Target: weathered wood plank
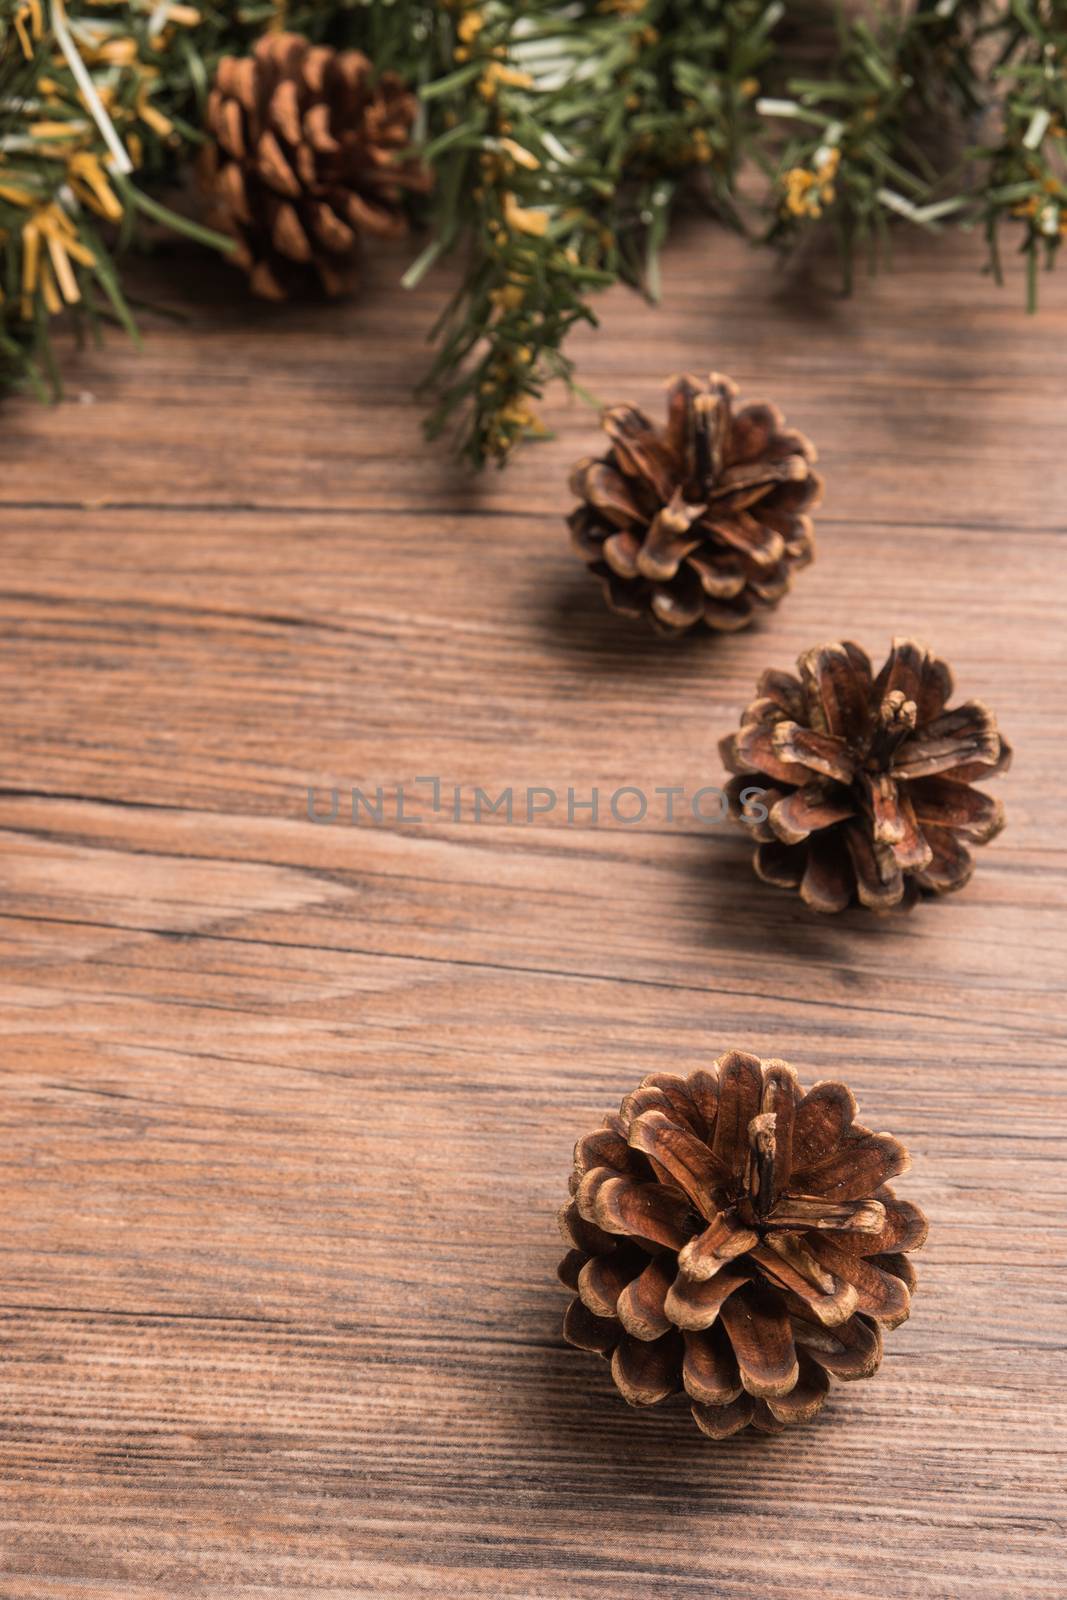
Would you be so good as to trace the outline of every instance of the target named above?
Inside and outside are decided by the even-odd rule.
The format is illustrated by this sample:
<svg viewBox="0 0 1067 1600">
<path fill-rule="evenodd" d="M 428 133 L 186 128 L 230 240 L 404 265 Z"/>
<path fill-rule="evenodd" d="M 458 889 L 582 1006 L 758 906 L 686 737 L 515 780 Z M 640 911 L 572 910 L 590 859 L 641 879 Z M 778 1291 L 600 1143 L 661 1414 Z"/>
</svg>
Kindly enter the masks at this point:
<svg viewBox="0 0 1067 1600">
<path fill-rule="evenodd" d="M 420 441 L 410 389 L 440 286 L 394 297 L 384 262 L 361 305 L 275 312 L 235 304 L 229 277 L 207 270 L 193 323 L 155 326 L 144 357 L 118 344 L 71 359 L 71 399 L 51 412 L 18 402 L 5 412 L 0 669 L 5 762 L 0 798 L 0 1179 L 6 1225 L 0 1247 L 0 1590 L 12 1600 L 315 1597 L 736 1600 L 1023 1600 L 1062 1592 L 1065 1043 L 1064 792 L 1060 776 L 1067 285 L 1051 279 L 1040 319 L 975 274 L 977 247 L 914 247 L 852 302 L 792 285 L 724 235 L 699 229 L 669 251 L 663 310 L 609 296 L 601 332 L 581 336 L 583 378 L 603 396 L 657 405 L 660 380 L 677 367 L 720 367 L 781 404 L 818 441 L 829 484 L 817 564 L 756 632 L 667 646 L 612 619 L 565 545 L 566 465 L 597 441 L 589 412 L 550 400 L 557 437 L 474 486 Z M 847 1076 L 870 1123 L 897 1131 L 916 1158 L 905 1186 L 933 1220 L 913 1319 L 893 1336 L 876 1382 L 840 1388 L 820 1423 L 782 1437 L 711 1447 L 677 1405 L 629 1412 L 597 1363 L 561 1346 L 554 1221 L 574 1141 L 646 1071 L 695 1065 L 729 1043 L 792 1059 L 804 1077 Z M 993 703 L 1019 757 L 998 787 L 1011 818 L 963 895 L 896 922 L 853 913 L 824 923 L 751 878 L 744 841 L 689 816 L 566 826 L 565 792 L 717 783 L 716 737 L 732 725 L 760 670 L 825 637 L 853 635 L 875 652 L 906 628 L 952 660 L 961 692 Z M 306 788 L 384 788 L 381 826 L 309 823 Z M 397 788 L 426 773 L 463 788 L 462 808 L 407 827 L 391 815 Z M 520 814 L 472 820 L 473 792 L 512 785 Z M 557 789 L 560 809 L 530 826 L 521 821 L 527 784 Z M 182 301 L 181 266 L 151 273 L 162 299 Z"/>
</svg>

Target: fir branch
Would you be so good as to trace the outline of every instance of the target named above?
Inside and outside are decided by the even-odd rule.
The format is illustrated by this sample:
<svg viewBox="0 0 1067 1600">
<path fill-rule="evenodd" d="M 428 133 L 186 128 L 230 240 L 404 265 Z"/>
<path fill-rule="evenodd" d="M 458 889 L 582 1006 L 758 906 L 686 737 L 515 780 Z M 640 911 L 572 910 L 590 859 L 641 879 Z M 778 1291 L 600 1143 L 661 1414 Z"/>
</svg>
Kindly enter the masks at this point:
<svg viewBox="0 0 1067 1600">
<path fill-rule="evenodd" d="M 463 287 L 443 319 L 428 388 L 437 396 L 429 431 L 455 428 L 461 451 L 476 465 L 505 461 L 519 438 L 541 431 L 534 406 L 549 378 L 574 379 L 564 341 L 577 322 L 596 322 L 589 296 L 621 278 L 657 297 L 659 252 L 675 206 L 699 174 L 711 205 L 735 219 L 733 192 L 747 139 L 759 124 L 752 106 L 772 27 L 781 8 L 762 0 L 730 0 L 726 5 L 679 0 L 582 4 L 493 4 L 461 7 L 456 16 L 447 73 L 423 91 L 441 129 L 425 151 L 438 175 L 435 257 L 457 247 L 467 252 Z"/>
<path fill-rule="evenodd" d="M 459 287 L 440 318 L 426 391 L 431 397 L 430 432 L 448 431 L 471 463 L 504 462 L 518 441 L 541 430 L 536 408 L 547 383 L 560 377 L 579 393 L 567 340 L 578 323 L 594 323 L 596 291 L 620 280 L 658 299 L 660 249 L 680 208 L 696 201 L 729 225 L 784 246 L 819 222 L 835 230 L 848 283 L 858 249 L 879 258 L 893 226 L 984 226 L 997 275 L 1003 236 L 1013 237 L 1026 260 L 1029 304 L 1036 305 L 1039 269 L 1052 266 L 1067 232 L 1067 7 L 1062 0 L 916 0 L 893 7 L 850 2 L 831 31 L 814 34 L 808 10 L 779 0 L 171 0 L 0 0 L 0 386 L 21 377 L 43 393 L 59 384 L 50 331 L 60 312 L 91 329 L 107 316 L 134 330 L 117 260 L 142 220 L 220 246 L 222 241 L 163 207 L 152 191 L 182 171 L 200 143 L 201 109 L 221 55 L 246 53 L 265 29 L 286 28 L 328 45 L 362 49 L 378 69 L 398 72 L 422 93 L 416 152 L 435 169 L 434 197 L 409 203 L 431 226 L 403 280 L 410 285 L 448 256 L 459 266 Z M 64 16 L 78 71 L 53 25 Z"/>
<path fill-rule="evenodd" d="M 992 271 L 1001 282 L 1000 231 L 1010 225 L 1020 233 L 1019 250 L 1027 261 L 1027 308 L 1032 312 L 1037 309 L 1039 268 L 1051 269 L 1067 233 L 1067 7 L 1061 3 L 1044 4 L 1015 0 L 994 31 L 999 45 L 996 79 L 1001 89 L 999 136 L 976 150 L 983 176 L 975 200 L 986 230 Z"/>
<path fill-rule="evenodd" d="M 51 355 L 50 323 L 61 311 L 90 326 L 108 309 L 130 330 L 133 324 L 110 248 L 101 241 L 95 222 L 114 232 L 130 231 L 135 211 L 161 209 L 124 178 L 123 168 L 148 178 L 168 172 L 189 143 L 189 128 L 178 116 L 196 92 L 191 41 L 203 24 L 199 11 L 187 4 L 154 5 L 148 0 L 104 0 L 93 6 L 46 5 L 44 0 L 0 0 L 0 370 L 0 382 L 29 377 L 36 387 L 59 392 L 58 372 Z M 165 225 L 226 248 L 225 242 L 167 212 Z"/>
<path fill-rule="evenodd" d="M 946 173 L 926 154 L 919 131 L 924 123 L 937 127 L 937 144 L 944 144 L 944 120 L 950 107 L 971 115 L 979 103 L 974 55 L 976 22 L 984 8 L 979 0 L 921 0 L 913 9 L 838 18 L 836 48 L 825 76 L 789 81 L 787 99 L 760 103 L 774 126 L 786 129 L 775 169 L 771 203 L 775 210 L 765 237 L 778 244 L 790 243 L 802 228 L 825 216 L 831 221 L 839 242 L 844 288 L 851 289 L 856 251 L 866 249 L 877 264 L 892 222 L 902 220 L 936 231 L 942 218 L 964 207 L 962 195 L 944 192 Z"/>
</svg>

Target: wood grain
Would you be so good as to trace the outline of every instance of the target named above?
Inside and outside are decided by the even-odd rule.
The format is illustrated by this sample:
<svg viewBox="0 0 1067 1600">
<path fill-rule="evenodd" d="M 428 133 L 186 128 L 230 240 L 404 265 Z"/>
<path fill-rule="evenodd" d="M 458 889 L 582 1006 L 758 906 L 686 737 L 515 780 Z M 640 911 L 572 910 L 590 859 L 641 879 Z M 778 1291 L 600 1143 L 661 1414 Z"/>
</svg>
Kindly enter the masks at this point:
<svg viewBox="0 0 1067 1600">
<path fill-rule="evenodd" d="M 775 398 L 819 446 L 828 485 L 816 564 L 756 632 L 668 646 L 612 618 L 565 543 L 566 467 L 597 439 L 592 414 L 556 395 L 546 409 L 558 436 L 475 484 L 422 444 L 410 389 L 444 285 L 395 292 L 396 257 L 380 260 L 361 302 L 341 309 L 246 307 L 228 273 L 181 254 L 147 270 L 145 291 L 190 315 L 184 326 L 149 315 L 147 351 L 69 352 L 69 398 L 53 410 L 18 401 L 4 411 L 0 972 L 4 1018 L 0 1594 L 7 1600 L 156 1600 L 160 1596 L 605 1600 L 1023 1600 L 1064 1591 L 1065 799 L 1061 768 L 1067 479 L 1067 278 L 1050 278 L 1038 320 L 977 273 L 977 244 L 916 244 L 848 303 L 701 228 L 668 251 L 662 310 L 614 293 L 578 347 L 584 381 L 604 399 L 658 405 L 662 379 L 678 368 L 729 370 L 750 394 Z M 555 1221 L 574 1142 L 648 1070 L 690 1070 L 729 1044 L 791 1059 L 803 1077 L 847 1076 L 871 1125 L 898 1133 L 916 1159 L 903 1188 L 932 1218 L 915 1309 L 873 1383 L 839 1388 L 819 1422 L 783 1437 L 710 1445 L 679 1406 L 631 1413 L 599 1364 L 561 1345 Z M 474 789 L 717 783 L 716 737 L 734 724 L 760 670 L 828 637 L 854 636 L 876 654 L 903 629 L 925 637 L 955 665 L 960 692 L 990 701 L 1018 755 L 999 787 L 1010 819 L 963 895 L 886 923 L 857 912 L 824 922 L 751 878 L 744 841 L 701 824 L 470 820 Z M 308 822 L 307 787 L 399 786 L 427 773 L 465 788 L 464 819 L 375 827 Z"/>
</svg>

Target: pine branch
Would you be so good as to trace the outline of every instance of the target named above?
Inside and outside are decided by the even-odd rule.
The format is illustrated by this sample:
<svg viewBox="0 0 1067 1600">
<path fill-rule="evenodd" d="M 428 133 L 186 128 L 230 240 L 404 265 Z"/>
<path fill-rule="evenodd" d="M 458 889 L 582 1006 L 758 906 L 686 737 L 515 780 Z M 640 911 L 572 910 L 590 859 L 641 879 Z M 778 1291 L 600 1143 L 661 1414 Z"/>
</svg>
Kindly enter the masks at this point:
<svg viewBox="0 0 1067 1600">
<path fill-rule="evenodd" d="M 1000 234 L 1006 225 L 1021 234 L 1018 249 L 1026 257 L 1028 310 L 1037 309 L 1039 268 L 1051 269 L 1067 233 L 1067 6 L 1061 3 L 1042 4 L 1016 0 L 989 32 L 999 46 L 995 76 L 1001 92 L 998 136 L 975 151 L 983 174 L 974 199 L 985 225 L 993 273 L 1000 282 Z"/>
<path fill-rule="evenodd" d="M 902 220 L 935 232 L 945 217 L 964 211 L 967 197 L 952 183 L 957 176 L 944 160 L 932 160 L 923 144 L 922 129 L 934 129 L 934 152 L 949 147 L 947 117 L 972 116 L 981 106 L 975 48 L 977 26 L 984 7 L 981 0 L 923 0 L 908 12 L 877 8 L 870 18 L 862 12 L 838 19 L 836 49 L 824 76 L 789 81 L 787 98 L 761 101 L 760 108 L 770 120 L 769 139 L 779 127 L 786 131 L 773 171 L 772 212 L 765 237 L 779 245 L 791 243 L 800 231 L 825 216 L 833 225 L 840 247 L 844 287 L 851 290 L 856 252 L 865 248 L 876 263 L 885 245 L 890 224 Z"/>
<path fill-rule="evenodd" d="M 21 378 L 43 393 L 59 388 L 50 330 L 61 312 L 91 331 L 105 317 L 136 331 L 122 288 L 120 254 L 143 221 L 227 249 L 227 242 L 162 207 L 154 191 L 188 165 L 203 138 L 201 109 L 222 54 L 246 54 L 264 30 L 284 27 L 326 44 L 362 49 L 378 69 L 398 72 L 422 94 L 416 152 L 435 169 L 433 198 L 409 203 L 430 230 L 403 281 L 414 284 L 442 258 L 458 263 L 460 284 L 436 328 L 434 361 L 426 382 L 431 433 L 447 432 L 472 464 L 505 463 L 518 441 L 544 431 L 536 413 L 547 383 L 559 378 L 580 393 L 567 343 L 578 323 L 594 323 L 596 292 L 620 281 L 658 299 L 660 249 L 680 208 L 697 203 L 734 228 L 784 247 L 817 223 L 834 229 L 849 284 L 858 250 L 879 259 L 893 226 L 984 226 L 996 275 L 1004 236 L 1026 257 L 1029 306 L 1036 305 L 1039 269 L 1054 265 L 1067 228 L 1067 5 L 1060 0 L 919 0 L 891 7 L 851 3 L 828 32 L 808 6 L 764 0 L 194 0 L 0 0 L 0 387 Z"/>
<path fill-rule="evenodd" d="M 437 357 L 426 385 L 437 398 L 429 423 L 430 433 L 455 428 L 461 452 L 476 465 L 505 461 L 519 439 L 541 431 L 534 404 L 552 377 L 574 384 L 564 341 L 578 321 L 595 322 L 590 296 L 620 278 L 657 297 L 659 251 L 678 200 L 699 173 L 713 207 L 735 220 L 734 186 L 747 139 L 759 124 L 751 105 L 778 7 L 758 0 L 697 4 L 683 0 L 565 6 L 543 0 L 538 4 L 490 4 L 463 7 L 455 21 L 449 72 L 423 90 L 440 130 L 425 152 L 438 173 L 437 254 L 466 251 L 464 286 L 441 322 Z"/>
<path fill-rule="evenodd" d="M 50 323 L 63 311 L 81 325 L 94 326 L 102 315 L 112 314 L 135 333 L 110 246 L 102 242 L 98 222 L 121 242 L 132 232 L 138 210 L 149 210 L 169 228 L 228 249 L 227 242 L 159 207 L 125 178 L 128 172 L 149 179 L 170 171 L 188 146 L 193 130 L 178 114 L 196 96 L 199 77 L 196 43 L 201 14 L 189 4 L 154 5 L 145 0 L 74 8 L 38 0 L 0 0 L 0 383 L 26 378 L 40 391 L 59 392 L 58 370 L 51 354 Z"/>
</svg>

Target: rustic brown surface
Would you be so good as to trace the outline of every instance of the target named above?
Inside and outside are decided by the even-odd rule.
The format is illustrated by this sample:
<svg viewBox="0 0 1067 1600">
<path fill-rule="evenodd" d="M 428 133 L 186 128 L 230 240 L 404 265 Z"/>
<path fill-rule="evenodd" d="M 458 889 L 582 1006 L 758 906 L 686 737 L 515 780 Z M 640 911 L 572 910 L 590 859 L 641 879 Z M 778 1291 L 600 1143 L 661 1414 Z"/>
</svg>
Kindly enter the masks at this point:
<svg viewBox="0 0 1067 1600">
<path fill-rule="evenodd" d="M 659 405 L 659 381 L 675 368 L 719 366 L 784 409 L 818 443 L 828 484 L 816 565 L 758 631 L 667 646 L 610 617 L 563 537 L 566 467 L 596 441 L 591 414 L 560 399 L 548 409 L 559 436 L 475 487 L 420 444 L 409 386 L 442 285 L 393 294 L 387 262 L 358 306 L 274 311 L 242 305 L 236 277 L 189 257 L 149 276 L 161 301 L 180 305 L 196 272 L 203 304 L 184 327 L 149 316 L 149 347 L 69 356 L 69 400 L 53 411 L 20 401 L 3 416 L 3 1176 L 0 1593 L 7 1600 L 278 1596 L 722 1600 L 991 1600 L 1063 1593 L 1064 850 L 1062 744 L 1067 275 L 1049 282 L 1039 320 L 977 273 L 978 245 L 918 245 L 849 304 L 787 280 L 720 234 L 698 230 L 669 251 L 659 313 L 619 292 L 580 344 L 584 380 L 603 397 Z M 841 1388 L 809 1429 L 715 1446 L 695 1433 L 684 1405 L 630 1412 L 596 1361 L 561 1346 L 555 1221 L 574 1141 L 646 1071 L 697 1067 L 728 1044 L 792 1060 L 803 1077 L 846 1076 L 870 1125 L 895 1131 L 916 1159 L 901 1187 L 932 1219 L 915 1308 L 873 1382 Z M 877 654 L 899 630 L 923 636 L 954 664 L 960 691 L 992 702 L 1019 755 L 997 787 L 1010 816 L 965 893 L 886 924 L 859 910 L 825 922 L 751 877 L 746 843 L 721 828 L 453 821 L 373 828 L 307 822 L 306 788 L 441 778 L 466 787 L 714 784 L 716 735 L 732 727 L 760 669 L 847 633 Z"/>
</svg>

